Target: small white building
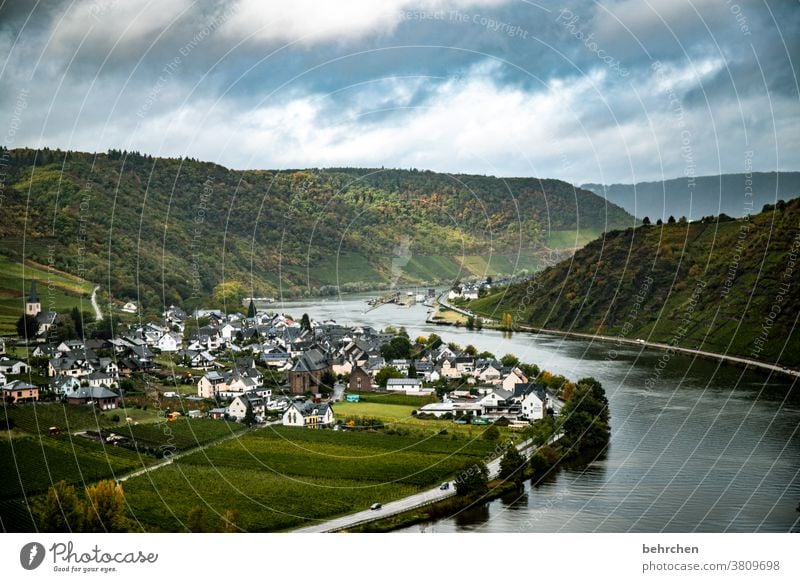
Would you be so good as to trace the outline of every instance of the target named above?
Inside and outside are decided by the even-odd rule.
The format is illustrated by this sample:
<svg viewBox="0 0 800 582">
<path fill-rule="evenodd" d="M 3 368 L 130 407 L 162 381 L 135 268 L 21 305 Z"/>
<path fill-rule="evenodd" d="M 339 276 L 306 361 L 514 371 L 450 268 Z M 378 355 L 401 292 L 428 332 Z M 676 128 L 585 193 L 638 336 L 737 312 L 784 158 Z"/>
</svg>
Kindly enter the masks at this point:
<svg viewBox="0 0 800 582">
<path fill-rule="evenodd" d="M 329 404 L 315 403 L 310 401 L 304 402 L 293 402 L 286 410 L 283 415 L 282 422 L 283 426 L 290 426 L 312 428 L 320 428 L 333 425 L 334 419 L 333 409 Z"/>
<path fill-rule="evenodd" d="M 387 391 L 408 392 L 408 391 L 419 392 L 422 387 L 422 383 L 420 379 L 414 378 L 392 378 L 387 381 L 386 389 Z"/>
</svg>

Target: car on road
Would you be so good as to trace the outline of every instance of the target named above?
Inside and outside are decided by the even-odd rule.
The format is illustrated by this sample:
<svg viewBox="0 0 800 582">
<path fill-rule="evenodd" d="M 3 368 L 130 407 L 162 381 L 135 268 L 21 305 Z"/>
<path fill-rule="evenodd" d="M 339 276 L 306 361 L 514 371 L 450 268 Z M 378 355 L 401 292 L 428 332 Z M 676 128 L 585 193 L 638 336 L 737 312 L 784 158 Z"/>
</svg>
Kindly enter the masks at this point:
<svg viewBox="0 0 800 582">
<path fill-rule="evenodd" d="M 450 483 L 448 482 L 443 482 L 439 487 L 440 490 L 449 490 L 450 488 Z"/>
<path fill-rule="evenodd" d="M 377 502 L 375 503 L 374 503 L 370 506 L 370 510 L 378 510 L 382 508 L 382 504 Z"/>
</svg>

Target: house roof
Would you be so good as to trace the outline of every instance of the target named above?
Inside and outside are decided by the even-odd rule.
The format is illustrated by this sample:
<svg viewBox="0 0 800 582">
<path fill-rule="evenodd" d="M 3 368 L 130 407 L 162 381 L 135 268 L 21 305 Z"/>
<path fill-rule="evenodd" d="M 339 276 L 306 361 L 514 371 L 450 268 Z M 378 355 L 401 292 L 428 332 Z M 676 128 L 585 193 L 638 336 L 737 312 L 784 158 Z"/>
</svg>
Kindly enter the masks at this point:
<svg viewBox="0 0 800 582">
<path fill-rule="evenodd" d="M 72 394 L 68 398 L 83 399 L 112 398 L 117 398 L 118 394 L 104 387 L 81 387 Z"/>
<path fill-rule="evenodd" d="M 325 415 L 329 408 L 333 409 L 329 404 L 319 403 L 315 403 L 311 401 L 304 402 L 295 402 L 291 405 L 304 417 L 315 415 L 314 414 L 315 409 L 318 415 L 322 416 Z"/>
<path fill-rule="evenodd" d="M 309 372 L 321 370 L 329 366 L 329 362 L 327 356 L 323 354 L 318 348 L 313 348 L 304 352 L 297 361 L 292 369 L 293 372 Z"/>
<path fill-rule="evenodd" d="M 420 380 L 416 378 L 393 378 L 387 380 L 387 386 L 393 386 L 413 384 L 421 384 Z"/>
</svg>

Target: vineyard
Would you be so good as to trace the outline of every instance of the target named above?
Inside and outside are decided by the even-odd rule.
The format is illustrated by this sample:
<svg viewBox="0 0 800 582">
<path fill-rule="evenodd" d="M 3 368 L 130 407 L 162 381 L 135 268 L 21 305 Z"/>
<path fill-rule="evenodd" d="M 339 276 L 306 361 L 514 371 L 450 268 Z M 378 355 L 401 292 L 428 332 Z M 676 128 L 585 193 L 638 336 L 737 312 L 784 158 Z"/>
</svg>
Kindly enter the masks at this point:
<svg viewBox="0 0 800 582">
<path fill-rule="evenodd" d="M 126 483 L 126 496 L 134 516 L 146 529 L 154 531 L 185 531 L 186 516 L 194 507 L 201 506 L 210 514 L 220 514 L 229 509 L 238 511 L 242 519 L 241 527 L 249 531 L 276 531 L 300 526 L 310 519 L 325 519 L 365 508 L 376 501 L 385 502 L 415 493 L 451 477 L 464 466 L 492 456 L 495 443 L 484 440 L 453 439 L 441 436 L 423 439 L 378 433 L 318 431 L 275 427 L 248 434 L 239 439 L 182 458 L 173 465 Z"/>
</svg>

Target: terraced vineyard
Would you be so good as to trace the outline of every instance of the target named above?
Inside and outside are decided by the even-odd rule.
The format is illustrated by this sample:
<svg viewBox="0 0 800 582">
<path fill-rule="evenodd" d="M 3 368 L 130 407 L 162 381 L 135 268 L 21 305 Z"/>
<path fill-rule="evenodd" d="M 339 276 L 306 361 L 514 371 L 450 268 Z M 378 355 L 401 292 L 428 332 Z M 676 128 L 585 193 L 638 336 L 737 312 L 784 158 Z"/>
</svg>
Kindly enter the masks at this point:
<svg viewBox="0 0 800 582">
<path fill-rule="evenodd" d="M 170 466 L 126 482 L 126 498 L 136 519 L 150 531 L 184 531 L 187 516 L 194 507 L 203 507 L 212 517 L 228 510 L 238 511 L 241 518 L 240 528 L 250 531 L 274 531 L 292 528 L 314 519 L 322 519 L 366 508 L 375 501 L 385 502 L 418 492 L 450 477 L 465 465 L 491 456 L 495 443 L 483 440 L 452 439 L 446 435 L 422 439 L 380 433 L 317 431 L 276 427 L 262 430 L 180 459 Z"/>
</svg>

